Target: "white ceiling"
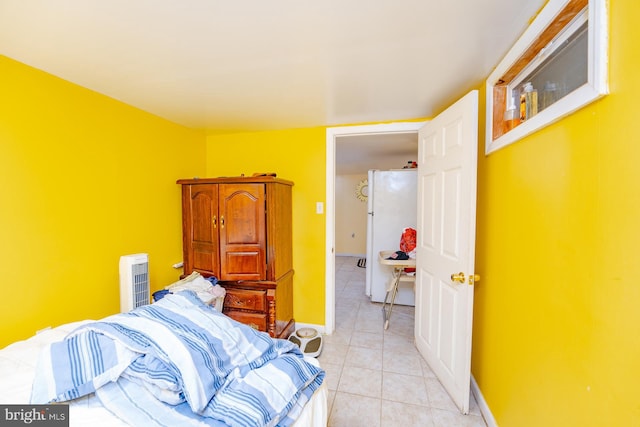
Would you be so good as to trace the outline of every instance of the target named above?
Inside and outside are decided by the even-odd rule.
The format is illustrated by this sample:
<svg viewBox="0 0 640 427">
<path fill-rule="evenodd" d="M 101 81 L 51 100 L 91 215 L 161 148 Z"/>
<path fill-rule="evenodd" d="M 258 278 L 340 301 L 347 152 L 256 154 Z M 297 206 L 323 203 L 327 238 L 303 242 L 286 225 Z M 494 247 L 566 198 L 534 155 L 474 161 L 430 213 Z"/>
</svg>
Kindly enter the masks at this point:
<svg viewBox="0 0 640 427">
<path fill-rule="evenodd" d="M 400 120 L 433 116 L 471 89 L 479 85 L 519 36 L 546 0 L 138 0 L 0 0 L 0 54 L 4 55 L 185 126 L 217 132 L 270 130 Z"/>
</svg>

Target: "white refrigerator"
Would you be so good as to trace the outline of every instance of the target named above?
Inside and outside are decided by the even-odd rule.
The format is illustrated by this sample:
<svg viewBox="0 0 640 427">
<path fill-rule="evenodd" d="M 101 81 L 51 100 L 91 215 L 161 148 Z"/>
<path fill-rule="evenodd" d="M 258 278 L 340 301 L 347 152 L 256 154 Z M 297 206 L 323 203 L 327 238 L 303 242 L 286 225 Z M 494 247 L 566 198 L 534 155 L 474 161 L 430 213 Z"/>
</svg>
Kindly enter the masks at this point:
<svg viewBox="0 0 640 427">
<path fill-rule="evenodd" d="M 408 168 L 393 170 L 369 170 L 368 175 L 368 207 L 366 270 L 366 292 L 373 302 L 383 302 L 386 294 L 387 284 L 391 277 L 391 267 L 379 264 L 378 257 L 379 251 L 398 251 L 403 230 L 407 227 L 416 228 L 417 218 L 417 169 Z M 407 286 L 401 286 L 395 300 L 396 304 L 415 306 L 414 292 L 412 288 Z"/>
</svg>

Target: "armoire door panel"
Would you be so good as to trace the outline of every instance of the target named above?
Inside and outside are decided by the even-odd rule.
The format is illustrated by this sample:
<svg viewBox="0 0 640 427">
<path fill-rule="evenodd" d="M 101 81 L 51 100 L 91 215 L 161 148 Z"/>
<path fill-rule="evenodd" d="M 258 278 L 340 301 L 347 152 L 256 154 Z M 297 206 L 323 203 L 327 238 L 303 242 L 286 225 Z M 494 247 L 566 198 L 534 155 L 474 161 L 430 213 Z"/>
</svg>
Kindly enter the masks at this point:
<svg viewBox="0 0 640 427">
<path fill-rule="evenodd" d="M 218 228 L 218 189 L 216 185 L 204 184 L 188 186 L 188 202 L 187 207 L 189 220 L 186 225 L 190 238 L 186 249 L 188 253 L 184 259 L 190 261 L 189 269 L 219 276 Z"/>
<path fill-rule="evenodd" d="M 220 191 L 221 232 L 224 236 L 224 243 L 229 245 L 240 244 L 258 244 L 263 240 L 265 211 L 264 207 L 265 193 L 263 184 L 220 184 Z"/>
<path fill-rule="evenodd" d="M 263 278 L 264 265 L 260 264 L 261 257 L 259 251 L 239 251 L 237 252 L 226 252 L 224 255 L 223 269 L 222 276 L 228 279 L 225 280 L 262 280 Z"/>
<path fill-rule="evenodd" d="M 207 273 L 212 274 L 217 277 L 219 275 L 218 265 L 217 246 L 209 244 L 205 244 L 194 242 L 192 245 L 192 264 L 193 270 L 196 270 L 202 273 Z"/>
<path fill-rule="evenodd" d="M 220 250 L 223 255 L 221 262 L 221 280 L 258 280 L 265 279 L 266 263 L 265 195 L 265 189 L 264 184 L 251 184 L 244 183 L 240 184 L 219 184 L 220 242 Z"/>
</svg>

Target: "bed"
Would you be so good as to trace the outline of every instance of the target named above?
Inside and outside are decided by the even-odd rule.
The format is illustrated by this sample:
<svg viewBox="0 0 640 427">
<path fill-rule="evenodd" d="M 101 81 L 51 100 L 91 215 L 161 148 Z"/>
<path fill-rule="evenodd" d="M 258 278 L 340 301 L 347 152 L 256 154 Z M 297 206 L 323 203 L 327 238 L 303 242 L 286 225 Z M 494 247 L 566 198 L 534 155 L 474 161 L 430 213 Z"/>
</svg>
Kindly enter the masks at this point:
<svg viewBox="0 0 640 427">
<path fill-rule="evenodd" d="M 0 351 L 0 404 L 39 404 L 59 402 L 69 404 L 69 420 L 71 426 L 181 425 L 214 426 L 277 425 L 301 427 L 327 425 L 327 393 L 323 371 L 316 360 L 303 355 L 296 345 L 286 340 L 277 340 L 229 318 L 203 302 L 191 290 L 169 295 L 155 303 L 97 321 L 82 321 L 63 325 L 10 345 Z"/>
</svg>

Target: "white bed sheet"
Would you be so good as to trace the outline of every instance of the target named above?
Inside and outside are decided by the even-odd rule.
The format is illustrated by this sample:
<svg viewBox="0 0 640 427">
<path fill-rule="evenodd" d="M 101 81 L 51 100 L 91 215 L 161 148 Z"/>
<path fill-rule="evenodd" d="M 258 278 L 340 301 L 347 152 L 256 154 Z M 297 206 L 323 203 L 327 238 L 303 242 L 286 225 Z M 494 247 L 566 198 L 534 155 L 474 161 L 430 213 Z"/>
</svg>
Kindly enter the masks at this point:
<svg viewBox="0 0 640 427">
<path fill-rule="evenodd" d="M 79 326 L 90 321 L 81 321 L 63 325 L 40 333 L 26 340 L 14 343 L 0 350 L 0 404 L 29 404 L 35 369 L 40 351 L 46 344 L 64 339 L 67 334 Z M 70 402 L 70 426 L 113 427 L 127 427 L 125 423 L 101 405 L 100 401 L 92 395 Z M 325 427 L 327 423 L 327 389 L 325 381 L 305 407 L 299 418 L 294 422 L 294 427 Z M 317 359 L 307 358 L 312 363 L 318 365 Z"/>
</svg>

